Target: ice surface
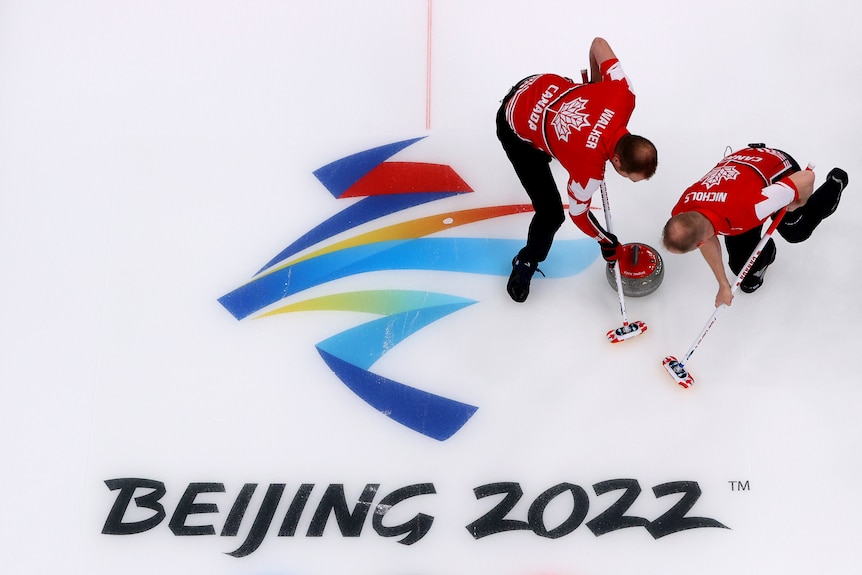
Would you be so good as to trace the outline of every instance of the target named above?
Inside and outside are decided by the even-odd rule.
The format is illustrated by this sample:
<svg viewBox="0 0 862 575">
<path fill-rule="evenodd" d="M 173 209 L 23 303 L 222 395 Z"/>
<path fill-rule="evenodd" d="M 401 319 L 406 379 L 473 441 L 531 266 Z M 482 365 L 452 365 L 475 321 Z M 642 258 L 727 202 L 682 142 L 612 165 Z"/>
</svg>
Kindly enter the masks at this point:
<svg viewBox="0 0 862 575">
<path fill-rule="evenodd" d="M 503 575 L 854 573 L 858 570 L 860 437 L 857 363 L 860 271 L 851 245 L 862 220 L 855 180 L 862 173 L 858 7 L 848 2 L 595 3 L 458 0 L 331 2 L 93 2 L 5 2 L 0 12 L 0 255 L 3 264 L 0 379 L 4 392 L 1 544 L 6 570 L 36 573 L 247 573 L 392 575 L 494 572 Z M 319 308 L 237 320 L 218 302 L 297 238 L 358 200 L 333 198 L 312 172 L 351 153 L 421 137 L 390 160 L 449 165 L 474 191 L 391 214 L 332 238 L 333 243 L 420 218 L 527 202 L 494 135 L 494 115 L 502 97 L 522 76 L 546 71 L 578 76 L 594 35 L 608 39 L 638 91 L 638 104 L 629 127 L 658 144 L 661 165 L 651 181 L 634 184 L 608 174 L 615 227 L 622 241 L 660 246 L 659 231 L 680 191 L 711 168 L 726 150 L 761 140 L 818 165 L 818 184 L 833 165 L 847 169 L 851 182 L 838 211 L 805 245 L 778 244 L 778 258 L 757 294 L 740 294 L 687 365 L 697 384 L 685 391 L 670 378 L 660 361 L 684 354 L 712 311 L 715 283 L 699 256 L 664 255 L 663 286 L 649 297 L 626 300 L 628 316 L 650 326 L 642 336 L 611 346 L 604 335 L 621 324 L 617 299 L 597 258 L 580 273 L 536 279 L 528 302 L 515 305 L 504 292 L 510 252 L 524 237 L 530 216 L 521 212 L 432 233 L 448 250 L 489 240 L 482 264 L 483 273 L 414 268 L 368 271 L 319 284 L 277 305 L 319 303 Z M 408 330 L 411 312 L 417 324 L 404 340 L 384 337 L 371 371 L 384 377 L 479 409 L 449 438 L 440 442 L 407 427 L 362 401 L 327 367 L 315 345 L 357 326 L 393 313 Z M 696 527 L 655 539 L 642 525 L 596 536 L 588 525 L 625 493 L 600 487 L 617 478 L 643 489 L 625 514 L 654 522 L 681 498 L 653 487 L 694 481 L 703 493 L 687 516 L 714 519 L 730 528 Z M 137 536 L 101 534 L 119 493 L 104 482 L 125 477 L 162 481 L 166 519 Z M 494 508 L 503 495 L 476 496 L 475 487 L 517 482 L 525 494 L 506 518 L 553 530 L 588 507 L 582 524 L 556 540 L 523 528 L 476 539 L 466 527 Z M 351 511 L 368 483 L 381 485 L 358 537 L 343 536 L 332 517 L 321 538 L 306 535 L 328 485 L 342 485 Z M 371 518 L 383 497 L 403 487 L 432 483 L 436 492 L 402 500 L 381 523 L 396 526 L 421 513 L 435 517 L 428 534 L 408 547 L 376 532 Z M 228 555 L 244 542 L 270 483 L 286 488 L 259 549 L 242 559 Z M 180 536 L 169 527 L 185 490 L 194 483 L 222 483 L 225 492 L 201 492 L 190 514 L 174 526 L 213 526 L 214 536 Z M 277 535 L 290 503 L 302 483 L 315 485 L 293 538 Z M 228 516 L 245 483 L 259 483 L 236 536 L 227 535 Z M 567 222 L 553 250 L 560 254 L 584 238 Z M 388 297 L 357 300 L 331 295 L 392 290 Z M 476 302 L 451 312 L 434 306 L 449 297 Z M 125 522 L 142 521 L 154 512 L 131 503 Z M 397 292 L 405 308 L 380 310 Z"/>
</svg>

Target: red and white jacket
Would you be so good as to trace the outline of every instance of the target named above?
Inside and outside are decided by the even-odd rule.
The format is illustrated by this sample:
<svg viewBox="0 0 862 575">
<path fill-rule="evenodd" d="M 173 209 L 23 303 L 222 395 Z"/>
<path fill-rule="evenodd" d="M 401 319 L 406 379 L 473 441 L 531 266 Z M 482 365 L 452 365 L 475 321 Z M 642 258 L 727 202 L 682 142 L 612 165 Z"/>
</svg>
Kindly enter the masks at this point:
<svg viewBox="0 0 862 575">
<path fill-rule="evenodd" d="M 707 217 L 719 235 L 738 235 L 758 226 L 774 213 L 798 198 L 798 191 L 788 176 L 796 171 L 791 162 L 783 152 L 767 148 L 745 148 L 727 156 L 700 180 L 685 191 L 672 211 L 672 215 L 692 211 L 700 213 Z"/>
<path fill-rule="evenodd" d="M 628 134 L 627 125 L 635 106 L 635 94 L 617 58 L 604 61 L 601 66 L 602 81 L 589 84 L 581 84 L 555 74 L 542 74 L 527 78 L 506 105 L 506 117 L 510 127 L 519 137 L 558 160 L 569 174 L 568 190 L 570 215 L 575 224 L 589 236 L 600 241 L 606 238 L 602 229 L 589 214 L 590 201 L 604 179 L 606 163 L 613 155 L 616 144 L 622 136 Z"/>
</svg>

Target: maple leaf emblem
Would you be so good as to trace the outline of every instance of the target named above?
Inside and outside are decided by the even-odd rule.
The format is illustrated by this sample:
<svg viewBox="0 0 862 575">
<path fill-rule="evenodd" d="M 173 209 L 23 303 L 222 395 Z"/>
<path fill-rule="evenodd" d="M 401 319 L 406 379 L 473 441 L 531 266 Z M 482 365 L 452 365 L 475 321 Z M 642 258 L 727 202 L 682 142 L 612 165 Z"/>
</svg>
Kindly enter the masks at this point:
<svg viewBox="0 0 862 575">
<path fill-rule="evenodd" d="M 724 181 L 728 181 L 735 180 L 739 175 L 738 170 L 733 166 L 718 166 L 709 172 L 701 181 L 705 185 L 708 190 Z"/>
<path fill-rule="evenodd" d="M 572 129 L 579 131 L 584 127 L 589 127 L 588 114 L 582 112 L 588 102 L 582 98 L 577 99 L 564 103 L 557 112 L 551 123 L 559 140 L 567 141 Z"/>
</svg>

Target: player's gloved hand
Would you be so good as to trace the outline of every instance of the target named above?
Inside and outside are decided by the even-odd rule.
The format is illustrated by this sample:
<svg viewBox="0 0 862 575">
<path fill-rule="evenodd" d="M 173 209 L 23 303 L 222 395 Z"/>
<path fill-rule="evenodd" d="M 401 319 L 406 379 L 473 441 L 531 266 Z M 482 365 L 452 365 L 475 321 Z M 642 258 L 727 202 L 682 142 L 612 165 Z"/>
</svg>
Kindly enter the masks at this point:
<svg viewBox="0 0 862 575">
<path fill-rule="evenodd" d="M 609 241 L 600 241 L 599 244 L 603 258 L 608 262 L 614 262 L 618 260 L 618 252 L 620 245 L 616 236 L 608 232 L 607 234 Z"/>
</svg>

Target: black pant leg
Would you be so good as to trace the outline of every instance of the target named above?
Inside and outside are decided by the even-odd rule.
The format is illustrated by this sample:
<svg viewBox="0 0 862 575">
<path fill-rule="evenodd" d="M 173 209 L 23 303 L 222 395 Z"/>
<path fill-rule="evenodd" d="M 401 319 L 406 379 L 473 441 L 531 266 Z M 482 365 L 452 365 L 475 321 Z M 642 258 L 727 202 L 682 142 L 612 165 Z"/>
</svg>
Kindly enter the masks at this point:
<svg viewBox="0 0 862 575">
<path fill-rule="evenodd" d="M 565 216 L 559 191 L 550 168 L 551 156 L 537 149 L 517 136 L 508 125 L 505 116 L 506 99 L 498 112 L 496 120 L 497 128 L 497 136 L 534 208 L 534 214 L 529 227 L 526 246 L 520 251 L 520 257 L 524 260 L 537 263 L 545 260 L 551 247 L 554 236 L 565 220 Z"/>
<path fill-rule="evenodd" d="M 840 181 L 830 177 L 814 192 L 805 205 L 792 212 L 788 212 L 777 228 L 778 233 L 789 243 L 797 243 L 807 240 L 823 220 L 834 212 L 841 197 L 842 185 Z"/>
<path fill-rule="evenodd" d="M 725 237 L 725 244 L 728 254 L 728 264 L 733 273 L 738 275 L 756 248 L 761 238 L 762 225 L 742 234 Z M 774 242 L 771 238 L 765 246 L 763 251 L 756 261 L 749 273 L 757 272 L 767 265 L 774 257 L 776 248 Z"/>
</svg>

